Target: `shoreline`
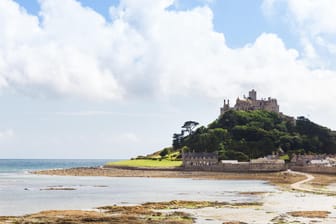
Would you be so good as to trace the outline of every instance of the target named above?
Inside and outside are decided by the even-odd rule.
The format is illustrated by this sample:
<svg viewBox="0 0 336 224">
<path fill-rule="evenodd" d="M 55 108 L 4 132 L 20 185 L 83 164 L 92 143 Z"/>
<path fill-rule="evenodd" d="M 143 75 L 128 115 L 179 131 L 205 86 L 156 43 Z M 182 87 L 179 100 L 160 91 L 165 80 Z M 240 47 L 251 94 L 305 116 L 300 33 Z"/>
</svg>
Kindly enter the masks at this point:
<svg viewBox="0 0 336 224">
<path fill-rule="evenodd" d="M 133 177 L 156 178 L 183 178 L 200 179 L 223 180 L 262 180 L 281 188 L 290 189 L 291 184 L 305 179 L 305 176 L 300 173 L 292 173 L 287 171 L 275 172 L 248 172 L 244 173 L 228 172 L 193 171 L 179 169 L 167 168 L 169 169 L 161 168 L 141 168 L 131 167 L 133 168 L 125 167 L 88 167 L 90 168 L 82 167 L 75 168 L 44 170 L 30 172 L 33 174 L 38 175 L 61 176 L 92 176 L 115 177 Z"/>
<path fill-rule="evenodd" d="M 336 195 L 336 186 L 332 189 L 325 189 L 332 183 L 336 185 L 336 176 L 328 174 L 316 174 L 293 171 L 290 170 L 277 172 L 247 172 L 243 173 L 233 172 L 198 171 L 185 170 L 181 168 L 158 168 L 136 167 L 124 167 L 80 167 L 64 169 L 57 169 L 34 171 L 30 173 L 37 175 L 60 176 L 92 176 L 115 177 L 165 178 L 183 178 L 200 179 L 223 180 L 260 180 L 265 181 L 283 190 L 291 191 L 291 190 L 310 193 L 330 195 Z"/>
</svg>

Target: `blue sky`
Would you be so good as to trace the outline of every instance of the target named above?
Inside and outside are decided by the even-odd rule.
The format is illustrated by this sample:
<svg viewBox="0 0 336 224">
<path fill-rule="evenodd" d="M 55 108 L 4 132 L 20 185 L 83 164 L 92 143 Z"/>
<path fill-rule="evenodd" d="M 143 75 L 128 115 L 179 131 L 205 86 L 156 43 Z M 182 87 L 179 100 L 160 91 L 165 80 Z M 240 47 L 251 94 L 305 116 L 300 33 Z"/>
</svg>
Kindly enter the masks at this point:
<svg viewBox="0 0 336 224">
<path fill-rule="evenodd" d="M 185 120 L 195 120 L 205 125 L 217 117 L 224 98 L 230 98 L 232 102 L 253 88 L 257 90 L 259 97 L 277 97 L 282 112 L 294 116 L 302 115 L 331 128 L 336 129 L 335 106 L 329 103 L 336 97 L 335 84 L 336 29 L 332 22 L 336 19 L 332 10 L 335 1 L 304 1 L 284 0 L 280 1 L 208 0 L 79 0 L 2 0 L 0 4 L 0 100 L 2 107 L 0 114 L 0 158 L 126 158 L 155 151 L 171 144 L 172 134 L 178 131 Z"/>
</svg>

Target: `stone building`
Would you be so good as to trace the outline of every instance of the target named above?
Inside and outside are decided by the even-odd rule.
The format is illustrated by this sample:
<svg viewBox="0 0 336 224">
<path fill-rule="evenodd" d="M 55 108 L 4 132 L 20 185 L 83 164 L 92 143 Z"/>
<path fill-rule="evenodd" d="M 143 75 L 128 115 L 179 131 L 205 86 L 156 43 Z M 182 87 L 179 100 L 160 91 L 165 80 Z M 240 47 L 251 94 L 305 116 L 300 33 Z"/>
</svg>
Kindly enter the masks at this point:
<svg viewBox="0 0 336 224">
<path fill-rule="evenodd" d="M 305 172 L 318 173 L 331 174 L 335 175 L 336 173 L 336 156 L 334 155 L 321 154 L 313 155 L 296 155 L 294 154 L 289 165 L 289 169 L 296 171 Z"/>
<path fill-rule="evenodd" d="M 208 153 L 204 152 L 200 153 L 189 152 L 185 152 L 182 154 L 183 166 L 187 168 L 190 167 L 200 167 L 213 166 L 218 164 L 218 154 L 216 153 Z"/>
<path fill-rule="evenodd" d="M 336 168 L 336 157 L 335 155 L 321 154 L 301 155 L 299 155 L 293 154 L 290 163 L 291 161 L 291 165 L 296 166 L 335 166 Z"/>
<path fill-rule="evenodd" d="M 267 98 L 269 99 L 262 99 L 258 100 L 257 97 L 257 93 L 253 88 L 249 93 L 248 97 L 243 96 L 243 99 L 237 98 L 234 107 L 230 107 L 230 103 L 229 100 L 224 100 L 224 104 L 222 108 L 220 108 L 220 115 L 224 114 L 226 111 L 231 110 L 242 110 L 246 111 L 253 110 L 265 110 L 267 111 L 279 113 L 279 106 L 276 99 L 269 97 Z"/>
</svg>

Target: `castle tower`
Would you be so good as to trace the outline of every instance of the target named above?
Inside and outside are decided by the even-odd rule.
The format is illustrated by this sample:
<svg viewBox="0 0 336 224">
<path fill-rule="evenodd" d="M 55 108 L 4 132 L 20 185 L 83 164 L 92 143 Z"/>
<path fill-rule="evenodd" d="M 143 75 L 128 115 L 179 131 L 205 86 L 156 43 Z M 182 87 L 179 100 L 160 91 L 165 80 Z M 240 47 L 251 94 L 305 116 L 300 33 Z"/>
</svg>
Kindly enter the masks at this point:
<svg viewBox="0 0 336 224">
<path fill-rule="evenodd" d="M 223 110 L 226 111 L 230 110 L 230 103 L 228 99 L 226 104 L 226 100 L 224 100 L 224 103 Z"/>
<path fill-rule="evenodd" d="M 220 108 L 220 115 L 224 114 L 226 111 L 230 110 L 230 103 L 228 99 L 226 104 L 226 100 L 224 98 L 224 104 L 222 108 Z"/>
<path fill-rule="evenodd" d="M 249 90 L 249 98 L 254 101 L 257 100 L 257 94 L 255 90 L 253 88 L 250 92 Z"/>
</svg>

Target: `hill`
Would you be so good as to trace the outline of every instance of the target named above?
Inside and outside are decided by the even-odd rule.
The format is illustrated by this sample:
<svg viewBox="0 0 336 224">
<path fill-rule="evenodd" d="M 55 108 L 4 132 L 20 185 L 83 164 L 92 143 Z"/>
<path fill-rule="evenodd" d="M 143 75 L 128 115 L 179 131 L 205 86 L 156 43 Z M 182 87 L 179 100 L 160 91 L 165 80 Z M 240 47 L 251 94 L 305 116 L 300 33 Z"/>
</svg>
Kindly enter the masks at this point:
<svg viewBox="0 0 336 224">
<path fill-rule="evenodd" d="M 246 161 L 250 159 L 266 156 L 277 152 L 289 156 L 293 153 L 323 153 L 332 154 L 336 153 L 336 134 L 329 129 L 312 122 L 303 116 L 296 119 L 277 113 L 261 110 L 248 111 L 236 110 L 230 110 L 225 113 L 206 127 L 200 127 L 185 137 L 181 138 L 178 146 L 174 149 L 182 148 L 186 150 L 198 152 L 218 152 L 220 159 L 237 159 L 241 161 Z"/>
</svg>

